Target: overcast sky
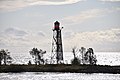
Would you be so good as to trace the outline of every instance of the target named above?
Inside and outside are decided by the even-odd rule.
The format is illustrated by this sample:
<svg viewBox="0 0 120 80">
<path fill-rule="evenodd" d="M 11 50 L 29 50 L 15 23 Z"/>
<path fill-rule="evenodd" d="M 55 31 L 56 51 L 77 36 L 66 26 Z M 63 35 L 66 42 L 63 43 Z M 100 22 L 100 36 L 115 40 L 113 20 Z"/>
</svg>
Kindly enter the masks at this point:
<svg viewBox="0 0 120 80">
<path fill-rule="evenodd" d="M 35 47 L 47 50 L 47 52 L 51 51 L 52 32 L 53 24 L 56 20 L 60 22 L 61 23 L 61 27 L 65 27 L 62 31 L 64 50 L 65 51 L 71 51 L 71 47 L 77 46 L 78 48 L 82 47 L 82 46 L 87 48 L 91 47 L 96 51 L 103 51 L 107 52 L 112 51 L 120 51 L 120 0 L 0 0 L 0 49 L 8 49 L 9 51 L 17 53 L 22 52 L 28 52 L 31 48 Z"/>
</svg>

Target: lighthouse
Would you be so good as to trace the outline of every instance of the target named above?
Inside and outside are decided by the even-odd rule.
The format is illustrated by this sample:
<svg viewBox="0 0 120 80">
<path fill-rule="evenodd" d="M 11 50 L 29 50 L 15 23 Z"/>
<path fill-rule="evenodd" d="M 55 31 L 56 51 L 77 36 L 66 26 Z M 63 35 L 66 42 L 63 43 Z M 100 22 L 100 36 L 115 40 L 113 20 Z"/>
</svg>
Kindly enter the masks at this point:
<svg viewBox="0 0 120 80">
<path fill-rule="evenodd" d="M 57 20 L 54 24 L 53 30 L 53 34 L 52 45 L 51 60 L 51 64 L 59 64 L 63 63 L 63 52 L 62 39 L 61 31 L 63 27 L 61 28 L 60 29 L 60 24 Z"/>
</svg>

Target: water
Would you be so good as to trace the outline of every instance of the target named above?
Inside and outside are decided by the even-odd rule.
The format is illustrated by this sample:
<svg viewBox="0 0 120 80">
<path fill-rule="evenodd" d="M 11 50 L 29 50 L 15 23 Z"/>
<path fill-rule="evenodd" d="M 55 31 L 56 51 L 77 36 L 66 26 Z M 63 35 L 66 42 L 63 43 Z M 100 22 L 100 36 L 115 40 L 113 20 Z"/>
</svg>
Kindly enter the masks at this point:
<svg viewBox="0 0 120 80">
<path fill-rule="evenodd" d="M 58 73 L 41 72 L 25 72 L 23 73 L 0 73 L 0 80 L 120 80 L 120 74 L 109 74 L 95 73 L 91 74 L 79 73 L 60 73 L 56 72 Z M 120 52 L 98 52 L 96 53 L 95 53 L 97 57 L 97 61 L 98 60 L 97 64 L 106 65 L 120 65 Z M 30 59 L 32 62 L 32 58 L 29 54 L 25 53 L 27 54 L 12 54 L 11 56 L 14 58 L 13 63 L 18 64 L 27 64 Z M 72 53 L 68 52 L 70 53 L 66 53 L 64 54 L 65 58 L 64 56 L 65 60 L 67 60 L 69 64 L 70 62 L 70 61 L 73 57 Z M 48 56 L 50 55 L 48 54 L 44 55 L 49 58 Z"/>
<path fill-rule="evenodd" d="M 104 65 L 120 65 L 120 52 L 96 52 L 95 54 L 97 58 L 97 64 Z M 14 53 L 10 55 L 13 57 L 13 64 L 27 64 L 29 60 L 31 60 L 33 64 L 34 62 L 30 54 L 28 53 L 20 53 L 16 54 Z M 70 63 L 71 61 L 72 58 L 73 60 L 73 54 L 70 52 L 65 52 L 64 54 L 64 58 L 65 62 L 64 60 L 65 63 Z M 45 59 L 48 58 L 46 59 L 50 59 L 50 53 L 48 53 L 45 55 Z"/>
<path fill-rule="evenodd" d="M 77 73 L 48 73 L 44 72 L 46 73 L 40 72 L 28 72 L 24 73 L 1 73 L 0 76 L 0 80 L 120 80 L 120 74 L 91 74 Z"/>
</svg>

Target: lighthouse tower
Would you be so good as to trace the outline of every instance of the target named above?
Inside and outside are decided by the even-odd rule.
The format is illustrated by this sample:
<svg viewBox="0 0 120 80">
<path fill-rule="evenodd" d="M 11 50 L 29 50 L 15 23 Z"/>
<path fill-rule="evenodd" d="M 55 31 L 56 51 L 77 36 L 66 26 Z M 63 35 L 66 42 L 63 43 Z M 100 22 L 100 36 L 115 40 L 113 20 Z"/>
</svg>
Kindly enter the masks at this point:
<svg viewBox="0 0 120 80">
<path fill-rule="evenodd" d="M 57 20 L 54 24 L 53 33 L 52 47 L 51 60 L 51 64 L 58 64 L 63 63 L 63 53 L 62 40 L 61 31 L 63 27 L 61 28 L 60 29 L 60 24 Z"/>
</svg>

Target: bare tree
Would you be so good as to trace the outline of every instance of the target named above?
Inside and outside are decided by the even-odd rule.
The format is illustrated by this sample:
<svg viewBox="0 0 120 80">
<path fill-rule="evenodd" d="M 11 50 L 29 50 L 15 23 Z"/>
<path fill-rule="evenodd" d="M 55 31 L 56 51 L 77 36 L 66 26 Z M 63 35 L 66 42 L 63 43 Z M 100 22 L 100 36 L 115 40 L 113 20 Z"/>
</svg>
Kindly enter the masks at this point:
<svg viewBox="0 0 120 80">
<path fill-rule="evenodd" d="M 76 47 L 72 48 L 72 54 L 73 52 L 74 59 L 71 60 L 71 63 L 77 65 L 75 64 L 80 64 L 80 60 L 77 56 L 78 51 Z"/>
</svg>

